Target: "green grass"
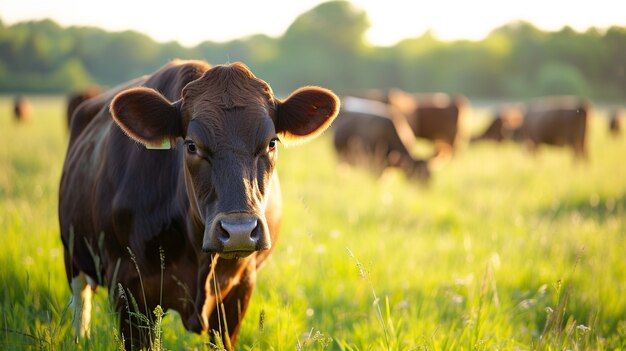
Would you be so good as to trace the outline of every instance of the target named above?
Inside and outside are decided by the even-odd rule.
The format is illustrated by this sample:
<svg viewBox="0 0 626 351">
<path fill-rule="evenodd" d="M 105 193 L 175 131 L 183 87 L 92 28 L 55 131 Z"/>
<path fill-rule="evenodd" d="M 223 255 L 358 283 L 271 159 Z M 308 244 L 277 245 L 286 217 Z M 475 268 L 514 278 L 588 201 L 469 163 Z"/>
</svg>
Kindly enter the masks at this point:
<svg viewBox="0 0 626 351">
<path fill-rule="evenodd" d="M 617 139 L 609 137 L 603 109 L 596 111 L 591 131 L 589 164 L 576 164 L 567 150 L 545 147 L 535 158 L 515 144 L 485 144 L 464 148 L 446 165 L 436 171 L 428 188 L 407 182 L 399 172 L 390 172 L 377 180 L 364 171 L 338 165 L 331 147 L 330 133 L 309 144 L 280 149 L 279 164 L 285 209 L 282 233 L 273 257 L 258 275 L 258 283 L 240 333 L 239 350 L 626 350 L 626 136 Z M 33 98 L 33 119 L 25 124 L 15 124 L 10 113 L 10 97 L 0 99 L 0 305 L 0 350 L 118 350 L 115 334 L 118 325 L 105 288 L 98 289 L 94 301 L 91 339 L 74 342 L 71 328 L 70 291 L 65 278 L 57 218 L 57 191 L 67 137 L 63 122 L 64 100 L 56 98 Z M 208 337 L 186 333 L 176 313 L 168 310 L 161 326 L 164 349 L 209 350 Z M 485 110 L 478 110 L 470 124 L 473 131 L 483 126 Z"/>
</svg>

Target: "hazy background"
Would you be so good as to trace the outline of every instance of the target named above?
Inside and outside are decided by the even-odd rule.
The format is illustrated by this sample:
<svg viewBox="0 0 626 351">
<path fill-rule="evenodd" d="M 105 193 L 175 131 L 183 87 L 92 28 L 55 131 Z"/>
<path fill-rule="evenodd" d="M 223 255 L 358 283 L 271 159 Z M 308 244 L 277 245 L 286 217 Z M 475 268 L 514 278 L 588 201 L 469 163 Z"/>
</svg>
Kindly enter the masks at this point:
<svg viewBox="0 0 626 351">
<path fill-rule="evenodd" d="M 580 94 L 594 100 L 587 133 L 589 161 L 575 162 L 568 148 L 545 147 L 533 154 L 516 142 L 462 144 L 447 163 L 433 169 L 429 186 L 418 185 L 395 170 L 379 178 L 362 169 L 341 164 L 333 148 L 332 130 L 304 145 L 281 149 L 279 163 L 284 215 L 280 238 L 272 257 L 257 275 L 258 283 L 242 326 L 237 350 L 451 350 L 626 350 L 626 166 L 626 137 L 608 132 L 609 117 L 617 105 L 626 106 L 626 21 L 624 1 L 430 1 L 378 0 L 332 1 L 175 1 L 168 4 L 144 1 L 0 0 L 0 291 L 0 350 L 109 350 L 121 344 L 114 334 L 119 324 L 105 287 L 97 289 L 93 303 L 92 338 L 73 339 L 69 286 L 66 279 L 58 220 L 58 191 L 68 140 L 66 93 L 96 84 L 107 88 L 157 69 L 173 58 L 205 59 L 214 64 L 243 60 L 282 97 L 300 85 L 319 84 L 340 93 L 369 88 L 399 87 L 412 92 L 439 91 L 465 94 L 472 100 L 470 118 L 463 119 L 464 138 L 484 130 L 500 102 L 554 94 Z M 170 310 L 161 327 L 165 350 L 208 350 L 208 337 L 186 332 L 177 313 Z M 31 118 L 17 122 L 13 115 L 14 96 L 23 92 L 31 104 Z"/>
<path fill-rule="evenodd" d="M 67 0 L 41 3 L 28 0 L 2 0 L 0 6 L 0 93 L 64 93 L 95 84 L 109 87 L 140 75 L 150 73 L 173 58 L 205 59 L 213 64 L 243 60 L 260 77 L 270 82 L 278 94 L 286 94 L 302 84 L 319 84 L 341 92 L 370 88 L 398 87 L 411 91 L 440 91 L 465 94 L 472 98 L 522 98 L 554 94 L 575 94 L 605 101 L 622 100 L 626 94 L 624 67 L 626 60 L 626 28 L 618 1 L 597 1 L 592 4 L 574 4 L 564 1 L 498 2 L 494 1 L 456 2 L 347 1 L 249 2 L 236 1 L 195 3 L 185 0 L 177 1 L 175 6 L 164 7 L 144 1 L 77 2 Z"/>
</svg>

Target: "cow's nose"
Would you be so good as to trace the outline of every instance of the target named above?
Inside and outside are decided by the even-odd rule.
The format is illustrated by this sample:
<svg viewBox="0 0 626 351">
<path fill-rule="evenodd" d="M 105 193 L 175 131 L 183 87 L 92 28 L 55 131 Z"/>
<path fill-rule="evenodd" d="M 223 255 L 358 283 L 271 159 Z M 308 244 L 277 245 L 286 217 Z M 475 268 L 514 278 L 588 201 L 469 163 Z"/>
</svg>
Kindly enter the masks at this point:
<svg viewBox="0 0 626 351">
<path fill-rule="evenodd" d="M 217 236 L 223 247 L 223 252 L 236 251 L 255 251 L 261 234 L 260 233 L 261 228 L 259 227 L 257 219 L 238 220 L 226 219 L 222 219 L 219 223 L 219 228 L 217 228 Z"/>
<path fill-rule="evenodd" d="M 271 247 L 271 240 L 269 235 L 269 231 L 262 217 L 238 213 L 230 214 L 219 215 L 207 229 L 204 236 L 202 249 L 206 252 L 212 252 L 219 253 L 225 257 L 244 257 L 255 251 L 266 250 Z"/>
</svg>

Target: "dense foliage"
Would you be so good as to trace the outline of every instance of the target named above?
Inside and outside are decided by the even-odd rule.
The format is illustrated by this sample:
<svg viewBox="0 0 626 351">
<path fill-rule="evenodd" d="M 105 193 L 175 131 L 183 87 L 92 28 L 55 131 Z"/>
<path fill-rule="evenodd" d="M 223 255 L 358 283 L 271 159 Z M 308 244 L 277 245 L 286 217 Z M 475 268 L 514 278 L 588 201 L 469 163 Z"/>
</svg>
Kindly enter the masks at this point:
<svg viewBox="0 0 626 351">
<path fill-rule="evenodd" d="M 581 34 L 568 27 L 555 32 L 545 32 L 526 22 L 516 22 L 494 29 L 484 40 L 444 42 L 428 32 L 419 37 L 404 40 L 391 47 L 373 47 L 364 40 L 369 24 L 367 14 L 346 1 L 330 1 L 298 16 L 282 36 L 276 38 L 258 35 L 222 43 L 206 41 L 194 47 L 184 47 L 175 42 L 157 43 L 146 35 L 131 31 L 113 33 L 91 27 L 62 27 L 50 20 L 20 23 L 9 26 L 0 22 L 0 92 L 66 92 L 84 87 L 92 83 L 108 86 L 151 72 L 173 58 L 192 58 L 205 59 L 212 63 L 243 61 L 260 77 L 273 82 L 278 94 L 284 94 L 303 84 L 319 84 L 341 91 L 369 88 L 400 87 L 410 91 L 443 91 L 466 94 L 471 97 L 526 97 L 551 94 L 577 94 L 605 100 L 622 99 L 626 94 L 625 64 L 626 60 L 626 27 L 614 27 L 604 30 L 591 29 Z"/>
</svg>

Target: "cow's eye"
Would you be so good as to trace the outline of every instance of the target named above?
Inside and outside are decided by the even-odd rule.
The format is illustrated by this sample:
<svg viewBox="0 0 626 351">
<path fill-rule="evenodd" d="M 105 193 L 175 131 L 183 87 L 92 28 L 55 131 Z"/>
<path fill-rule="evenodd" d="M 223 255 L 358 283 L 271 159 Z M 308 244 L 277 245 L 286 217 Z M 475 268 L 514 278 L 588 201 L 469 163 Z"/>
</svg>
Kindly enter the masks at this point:
<svg viewBox="0 0 626 351">
<path fill-rule="evenodd" d="M 268 152 L 274 151 L 276 148 L 279 141 L 279 139 L 278 138 L 274 138 L 272 139 L 271 139 L 268 145 Z"/>
<path fill-rule="evenodd" d="M 190 154 L 196 154 L 197 152 L 197 148 L 194 142 L 190 140 L 186 140 L 185 143 L 187 151 Z"/>
</svg>

